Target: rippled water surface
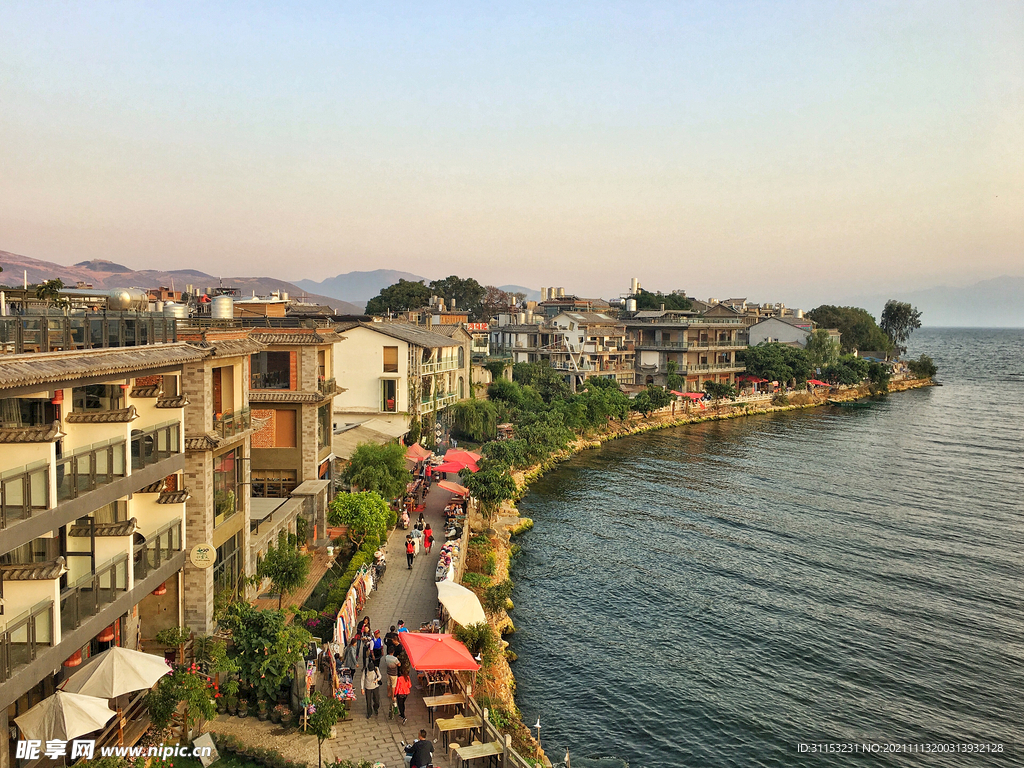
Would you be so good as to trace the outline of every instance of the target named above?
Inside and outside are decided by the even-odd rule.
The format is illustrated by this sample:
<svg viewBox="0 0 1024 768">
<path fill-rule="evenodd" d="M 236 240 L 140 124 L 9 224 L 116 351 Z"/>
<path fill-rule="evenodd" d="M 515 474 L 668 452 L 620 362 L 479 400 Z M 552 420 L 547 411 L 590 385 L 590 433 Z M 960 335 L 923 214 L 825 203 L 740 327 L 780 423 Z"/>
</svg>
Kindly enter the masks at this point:
<svg viewBox="0 0 1024 768">
<path fill-rule="evenodd" d="M 569 748 L 576 768 L 590 760 L 632 766 L 819 766 L 865 762 L 881 766 L 1024 766 L 1024 331 L 923 329 L 913 336 L 910 354 L 929 353 L 938 363 L 943 387 L 896 394 L 866 410 L 827 408 L 677 428 L 620 440 L 580 455 L 535 484 L 520 508 L 537 526 L 524 536 L 514 575 L 518 698 L 528 723 L 541 718 L 543 744 L 553 758 Z M 799 754 L 797 744 L 814 741 L 927 743 L 1000 742 L 1002 755 L 910 754 L 849 757 Z"/>
</svg>

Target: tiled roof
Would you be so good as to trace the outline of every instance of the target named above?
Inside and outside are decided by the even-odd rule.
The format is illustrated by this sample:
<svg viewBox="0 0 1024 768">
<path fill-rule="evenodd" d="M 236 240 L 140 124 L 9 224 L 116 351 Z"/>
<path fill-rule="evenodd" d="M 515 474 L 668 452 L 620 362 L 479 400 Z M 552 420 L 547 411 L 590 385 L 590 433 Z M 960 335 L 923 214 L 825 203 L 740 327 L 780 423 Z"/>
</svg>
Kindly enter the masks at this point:
<svg viewBox="0 0 1024 768">
<path fill-rule="evenodd" d="M 105 376 L 117 377 L 151 369 L 198 361 L 209 355 L 208 351 L 191 344 L 181 342 L 169 344 L 157 344 L 126 348 L 117 348 L 19 354 L 0 357 L 0 389 L 36 385 L 45 386 L 77 381 L 83 378 Z"/>
<path fill-rule="evenodd" d="M 450 347 L 457 344 L 446 336 L 426 330 L 417 326 L 406 323 L 388 322 L 363 322 L 358 325 L 371 330 L 424 348 Z"/>
<path fill-rule="evenodd" d="M 0 573 L 5 581 L 38 580 L 46 580 L 57 579 L 67 570 L 64 557 L 58 557 L 55 561 L 27 564 L 0 565 Z"/>
<path fill-rule="evenodd" d="M 219 446 L 221 442 L 220 438 L 214 435 L 208 434 L 202 436 L 185 438 L 185 446 L 186 450 L 197 451 L 201 451 L 212 450 Z"/>
<path fill-rule="evenodd" d="M 314 403 L 326 399 L 327 395 L 322 395 L 318 392 L 309 392 L 285 390 L 250 390 L 249 395 L 249 403 L 270 403 L 274 402 L 291 403 Z"/>
<path fill-rule="evenodd" d="M 263 350 L 266 346 L 252 336 L 246 338 L 217 340 L 207 340 L 203 343 L 213 350 L 215 357 L 229 357 L 246 356 Z"/>
<path fill-rule="evenodd" d="M 447 337 L 452 338 L 457 331 L 464 327 L 460 324 L 439 324 L 430 326 L 430 332 L 439 334 Z"/>
<path fill-rule="evenodd" d="M 133 517 L 126 521 L 109 523 L 95 523 L 95 535 L 99 537 L 106 537 L 125 536 L 133 534 L 137 528 L 137 520 Z M 86 537 L 90 536 L 90 525 L 74 525 L 69 527 L 67 535 L 73 537 Z"/>
<path fill-rule="evenodd" d="M 128 423 L 139 417 L 134 404 L 127 408 L 107 411 L 89 412 L 77 412 L 73 411 L 65 415 L 65 421 L 68 423 Z"/>
<path fill-rule="evenodd" d="M 166 479 L 162 478 L 135 491 L 135 493 L 162 493 Z"/>
<path fill-rule="evenodd" d="M 176 397 L 164 398 L 158 398 L 155 408 L 178 408 L 185 407 L 190 402 L 185 395 L 180 395 Z"/>
<path fill-rule="evenodd" d="M 11 428 L 0 428 L 0 443 L 32 443 L 51 442 L 65 435 L 60 429 L 60 423 L 55 421 L 48 425 Z"/>
<path fill-rule="evenodd" d="M 312 345 L 333 344 L 342 340 L 336 332 L 319 329 L 310 333 L 290 332 L 267 332 L 261 328 L 261 332 L 253 332 L 253 337 L 257 339 L 262 343 L 268 345 L 299 345 L 303 344 Z"/>
<path fill-rule="evenodd" d="M 158 397 L 161 391 L 160 385 L 153 385 L 152 386 L 138 387 L 131 389 L 130 396 L 136 398 L 149 398 Z"/>
<path fill-rule="evenodd" d="M 158 504 L 162 504 L 185 503 L 190 497 L 190 492 L 186 489 L 180 489 L 180 490 L 168 492 L 162 492 L 156 500 Z"/>
</svg>

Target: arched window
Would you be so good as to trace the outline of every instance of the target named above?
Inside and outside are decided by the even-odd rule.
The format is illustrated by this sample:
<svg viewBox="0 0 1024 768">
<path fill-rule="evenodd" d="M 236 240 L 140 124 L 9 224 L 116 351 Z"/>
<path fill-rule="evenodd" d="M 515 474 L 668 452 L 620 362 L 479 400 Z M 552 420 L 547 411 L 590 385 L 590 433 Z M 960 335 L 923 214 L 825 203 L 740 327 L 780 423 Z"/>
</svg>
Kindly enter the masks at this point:
<svg viewBox="0 0 1024 768">
<path fill-rule="evenodd" d="M 459 376 L 458 383 L 458 396 L 461 400 L 465 397 L 464 384 L 464 378 Z M 461 348 L 460 350 L 460 358 L 461 356 Z"/>
<path fill-rule="evenodd" d="M 464 347 L 460 346 L 458 349 L 458 367 L 462 369 L 465 365 L 465 352 Z"/>
<path fill-rule="evenodd" d="M 646 381 L 645 383 L 649 385 L 654 384 L 654 378 L 651 374 L 646 376 Z"/>
</svg>

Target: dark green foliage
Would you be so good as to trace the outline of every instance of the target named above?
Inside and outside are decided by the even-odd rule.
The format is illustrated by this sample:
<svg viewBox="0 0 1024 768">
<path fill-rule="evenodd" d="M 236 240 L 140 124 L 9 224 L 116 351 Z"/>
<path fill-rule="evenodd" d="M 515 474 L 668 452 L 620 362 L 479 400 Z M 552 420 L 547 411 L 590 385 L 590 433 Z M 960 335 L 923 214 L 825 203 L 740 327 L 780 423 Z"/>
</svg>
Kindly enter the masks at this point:
<svg viewBox="0 0 1024 768">
<path fill-rule="evenodd" d="M 484 461 L 481 469 L 474 474 L 467 469 L 462 470 L 460 476 L 464 485 L 481 504 L 486 515 L 490 515 L 499 508 L 502 502 L 510 500 L 516 496 L 518 489 L 506 466 L 488 461 Z"/>
<path fill-rule="evenodd" d="M 915 377 L 919 379 L 924 379 L 933 377 L 938 372 L 933 360 L 928 356 L 923 353 L 917 361 L 913 360 L 908 362 L 908 368 Z"/>
<path fill-rule="evenodd" d="M 488 587 L 484 590 L 483 603 L 484 607 L 492 614 L 496 614 L 505 609 L 508 600 L 511 596 L 513 589 L 513 583 L 509 578 L 504 581 Z"/>
<path fill-rule="evenodd" d="M 69 302 L 67 298 L 60 295 L 60 291 L 65 287 L 63 282 L 59 277 L 46 281 L 36 286 L 35 291 L 35 298 L 57 306 L 67 306 Z"/>
<path fill-rule="evenodd" d="M 769 380 L 784 383 L 794 382 L 798 384 L 810 379 L 811 366 L 805 350 L 775 342 L 767 342 L 748 348 L 740 353 L 746 366 L 748 374 Z"/>
<path fill-rule="evenodd" d="M 191 668 L 180 667 L 162 678 L 154 689 L 146 695 L 146 702 L 152 723 L 160 731 L 168 726 L 180 701 L 185 703 L 186 728 L 190 729 L 199 717 L 208 720 L 214 719 L 217 713 L 212 687 L 205 678 L 196 673 L 197 669 L 194 664 Z"/>
<path fill-rule="evenodd" d="M 470 399 L 456 402 L 448 409 L 453 418 L 453 423 L 455 434 L 481 444 L 496 437 L 497 418 L 497 409 L 494 404 L 486 400 Z"/>
<path fill-rule="evenodd" d="M 835 364 L 840 354 L 840 344 L 834 341 L 826 330 L 819 329 L 811 333 L 807 340 L 806 351 L 808 358 L 811 367 L 816 369 Z"/>
<path fill-rule="evenodd" d="M 722 399 L 729 399 L 734 400 L 738 395 L 735 387 L 729 383 L 725 383 L 708 381 L 704 385 L 704 389 L 707 395 L 713 402 L 716 409 L 718 408 L 719 404 Z"/>
<path fill-rule="evenodd" d="M 397 313 L 420 308 L 428 305 L 432 290 L 421 281 L 408 281 L 400 278 L 399 282 L 381 290 L 380 294 L 366 302 L 365 313 L 369 315 L 384 316 L 390 313 Z"/>
<path fill-rule="evenodd" d="M 874 350 L 890 352 L 893 348 L 888 337 L 877 324 L 873 316 L 864 309 L 852 307 L 842 307 L 831 305 L 822 305 L 806 313 L 806 317 L 812 320 L 823 329 L 834 328 L 841 332 L 841 353 L 851 353 L 860 350 Z"/>
<path fill-rule="evenodd" d="M 347 709 L 343 702 L 316 691 L 311 695 L 310 710 L 308 721 L 308 729 L 316 736 L 318 743 L 318 766 L 322 764 L 322 745 L 325 740 L 330 737 L 331 729 L 335 727 L 340 719 L 346 715 Z"/>
<path fill-rule="evenodd" d="M 692 303 L 682 295 L 676 293 L 664 294 L 660 292 L 652 293 L 641 288 L 632 298 L 636 298 L 638 310 L 658 310 L 663 303 L 666 310 L 688 310 L 692 308 Z"/>
<path fill-rule="evenodd" d="M 488 360 L 482 366 L 490 372 L 493 381 L 503 377 L 505 375 L 505 371 L 510 365 L 508 360 L 499 358 Z"/>
<path fill-rule="evenodd" d="M 532 387 L 544 402 L 550 404 L 556 399 L 565 399 L 570 393 L 570 389 L 566 379 L 565 374 L 553 368 L 548 363 L 516 363 L 513 368 L 513 381 L 521 385 Z"/>
<path fill-rule="evenodd" d="M 382 445 L 365 443 L 358 446 L 344 472 L 344 477 L 347 482 L 363 491 L 376 492 L 386 499 L 393 499 L 403 494 L 412 477 L 405 464 L 405 447 L 396 443 L 389 443 Z"/>
<path fill-rule="evenodd" d="M 238 664 L 241 677 L 255 690 L 258 699 L 275 700 L 279 689 L 289 678 L 292 669 L 303 657 L 303 651 L 311 636 L 307 630 L 294 624 L 288 625 L 284 612 L 271 610 L 260 610 L 245 602 L 239 601 L 230 606 L 222 622 L 231 632 L 234 646 L 234 657 Z"/>
<path fill-rule="evenodd" d="M 675 396 L 671 395 L 666 389 L 653 385 L 648 385 L 646 389 L 637 394 L 634 398 L 630 406 L 631 410 L 640 413 L 647 418 L 653 411 L 663 408 L 671 404 Z"/>
<path fill-rule="evenodd" d="M 868 377 L 870 384 L 870 389 L 872 394 L 883 394 L 887 392 L 891 377 L 890 368 L 880 363 L 874 362 L 869 364 Z"/>
<path fill-rule="evenodd" d="M 446 307 L 450 309 L 452 300 L 455 301 L 456 310 L 468 312 L 471 320 L 487 320 L 486 312 L 481 303 L 486 293 L 486 289 L 477 281 L 472 278 L 460 278 L 454 275 L 430 282 L 430 290 L 432 294 L 445 299 Z"/>
<path fill-rule="evenodd" d="M 854 385 L 858 384 L 866 378 L 868 371 L 868 362 L 853 355 L 841 355 L 835 364 L 823 368 L 821 376 L 824 380 L 833 384 Z"/>
<path fill-rule="evenodd" d="M 486 443 L 481 450 L 483 454 L 493 461 L 515 468 L 524 468 L 530 465 L 530 449 L 525 440 L 519 439 L 511 439 L 513 440 L 494 441 Z"/>
<path fill-rule="evenodd" d="M 369 538 L 380 541 L 385 534 L 388 527 L 394 523 L 395 513 L 389 507 L 386 501 L 377 493 L 365 491 L 352 494 L 339 493 L 330 503 L 327 518 L 331 526 L 346 526 L 348 539 L 359 548 Z"/>
<path fill-rule="evenodd" d="M 456 627 L 453 633 L 454 637 L 465 646 L 474 655 L 480 654 L 483 659 L 489 662 L 494 660 L 500 646 L 499 639 L 494 629 L 485 621 L 477 624 Z"/>
<path fill-rule="evenodd" d="M 890 340 L 894 349 L 901 355 L 907 354 L 906 342 L 912 332 L 921 327 L 921 312 L 908 303 L 889 300 L 886 304 L 881 316 L 880 327 Z"/>
<path fill-rule="evenodd" d="M 684 378 L 678 374 L 678 364 L 674 361 L 668 361 L 667 365 L 666 384 L 666 389 L 673 391 L 682 391 L 685 382 Z"/>
<path fill-rule="evenodd" d="M 289 545 L 284 531 L 282 531 L 277 546 L 270 546 L 258 566 L 255 580 L 258 584 L 264 578 L 270 579 L 274 588 L 279 594 L 279 610 L 282 608 L 284 595 L 294 591 L 304 585 L 309 574 L 312 557 L 297 550 L 294 545 Z"/>
</svg>

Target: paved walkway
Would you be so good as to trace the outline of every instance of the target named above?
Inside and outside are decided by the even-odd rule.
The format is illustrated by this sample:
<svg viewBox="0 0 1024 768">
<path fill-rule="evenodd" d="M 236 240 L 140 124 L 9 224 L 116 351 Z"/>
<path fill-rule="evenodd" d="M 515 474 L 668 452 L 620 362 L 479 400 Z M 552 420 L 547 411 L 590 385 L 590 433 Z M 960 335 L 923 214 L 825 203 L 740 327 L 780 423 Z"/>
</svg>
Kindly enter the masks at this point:
<svg viewBox="0 0 1024 768">
<path fill-rule="evenodd" d="M 440 546 L 437 539 L 443 540 L 443 510 L 452 494 L 433 485 L 427 496 L 424 516 L 435 532 L 435 543 L 430 554 L 422 553 L 416 556 L 412 570 L 407 569 L 404 543 L 407 530 L 395 529 L 389 538 L 387 552 L 388 566 L 384 577 L 368 601 L 359 620 L 368 615 L 373 629 L 381 629 L 382 636 L 401 619 L 412 631 L 435 618 L 438 604 L 434 579 Z M 422 728 L 427 730 L 429 739 L 435 737 L 428 721 L 428 712 L 422 701 L 423 691 L 415 686 L 406 703 L 407 724 L 387 719 L 386 677 L 381 691 L 382 707 L 378 716 L 367 719 L 365 700 L 356 686 L 356 700 L 350 703 L 348 719 L 338 724 L 337 738 L 327 740 L 323 746 L 324 763 L 336 760 L 382 762 L 389 768 L 404 768 L 404 754 L 400 741 L 411 742 Z M 275 748 L 288 758 L 317 765 L 317 745 L 315 737 L 295 730 L 286 731 L 281 726 L 251 718 L 242 719 L 221 714 L 212 725 L 213 730 L 233 734 L 247 742 Z M 443 768 L 452 765 L 438 744 L 434 753 L 434 765 Z M 412 676 L 413 686 L 417 685 L 415 672 Z"/>
</svg>

